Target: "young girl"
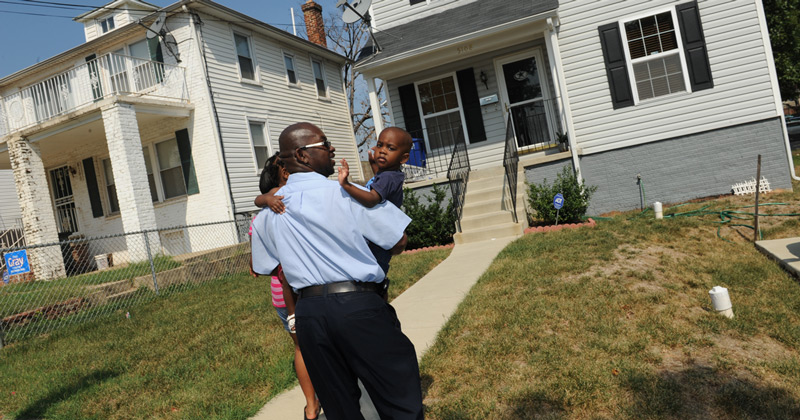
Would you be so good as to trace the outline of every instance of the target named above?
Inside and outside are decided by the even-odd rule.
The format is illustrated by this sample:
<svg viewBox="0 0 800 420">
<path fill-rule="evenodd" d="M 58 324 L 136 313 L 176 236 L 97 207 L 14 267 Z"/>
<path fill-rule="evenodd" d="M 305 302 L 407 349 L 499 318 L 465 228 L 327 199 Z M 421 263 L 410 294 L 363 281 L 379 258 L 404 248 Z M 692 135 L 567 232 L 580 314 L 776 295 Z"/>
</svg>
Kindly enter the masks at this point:
<svg viewBox="0 0 800 420">
<path fill-rule="evenodd" d="M 294 364 L 297 377 L 306 400 L 306 406 L 304 410 L 304 420 L 314 420 L 319 417 L 320 405 L 304 363 L 293 326 L 290 327 L 289 319 L 293 318 L 295 298 L 291 293 L 284 293 L 284 290 L 290 291 L 281 267 L 278 265 L 278 276 L 272 276 L 270 290 L 271 288 L 272 302 L 285 328 L 290 334 L 295 346 L 295 353 Z M 262 172 L 259 185 L 262 195 L 268 194 L 269 196 L 264 204 L 277 212 L 282 212 L 283 203 L 275 196 L 275 192 L 287 182 L 288 174 L 277 153 L 268 159 Z M 253 271 L 251 267 L 251 275 L 259 276 Z M 250 233 L 252 236 L 252 225 Z"/>
</svg>

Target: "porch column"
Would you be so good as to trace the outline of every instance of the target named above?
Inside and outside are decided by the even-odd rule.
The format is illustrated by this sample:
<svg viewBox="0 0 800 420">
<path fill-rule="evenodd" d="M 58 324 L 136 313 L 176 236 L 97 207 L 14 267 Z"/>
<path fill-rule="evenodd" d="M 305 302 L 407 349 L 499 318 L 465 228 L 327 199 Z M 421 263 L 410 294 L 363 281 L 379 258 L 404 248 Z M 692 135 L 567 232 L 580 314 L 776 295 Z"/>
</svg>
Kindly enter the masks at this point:
<svg viewBox="0 0 800 420">
<path fill-rule="evenodd" d="M 367 82 L 373 123 L 375 129 L 376 139 L 380 134 L 383 129 L 383 125 L 381 107 L 379 102 L 379 98 L 376 90 L 375 81 L 373 77 L 364 75 Z"/>
<path fill-rule="evenodd" d="M 575 171 L 580 177 L 580 160 L 578 156 L 577 143 L 572 119 L 568 93 L 566 85 L 557 33 L 561 22 L 556 18 L 547 18 L 547 28 L 544 33 L 552 74 L 554 78 L 554 84 L 557 93 L 560 97 L 559 106 L 564 127 L 568 135 L 569 145 Z"/>
<path fill-rule="evenodd" d="M 101 110 L 106 137 L 124 233 L 156 229 L 157 225 L 149 185 L 134 105 L 116 102 Z M 143 234 L 125 236 L 130 262 L 147 260 L 147 244 L 153 256 L 161 251 L 158 231 L 147 234 L 147 243 Z"/>
<path fill-rule="evenodd" d="M 30 143 L 26 138 L 16 137 L 8 141 L 9 154 L 21 211 L 26 244 L 28 246 L 54 243 L 58 243 L 58 233 L 56 220 L 47 182 L 47 175 L 43 162 L 38 144 Z M 28 258 L 31 271 L 37 280 L 51 280 L 66 276 L 60 245 L 46 247 L 27 249 Z"/>
</svg>

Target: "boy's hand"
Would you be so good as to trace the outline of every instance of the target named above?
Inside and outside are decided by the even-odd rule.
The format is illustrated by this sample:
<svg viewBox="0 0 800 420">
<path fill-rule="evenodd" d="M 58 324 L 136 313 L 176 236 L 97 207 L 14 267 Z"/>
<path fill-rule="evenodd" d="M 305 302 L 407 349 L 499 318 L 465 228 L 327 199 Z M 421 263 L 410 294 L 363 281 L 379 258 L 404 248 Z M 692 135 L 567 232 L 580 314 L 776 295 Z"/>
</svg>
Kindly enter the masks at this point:
<svg viewBox="0 0 800 420">
<path fill-rule="evenodd" d="M 341 186 L 345 186 L 345 185 L 349 184 L 348 178 L 349 174 L 349 167 L 345 159 L 343 158 L 340 163 L 340 167 L 338 169 L 338 180 Z"/>
<path fill-rule="evenodd" d="M 377 146 L 375 146 L 369 150 L 368 155 L 368 163 L 369 163 L 374 175 L 376 175 L 378 171 L 378 167 L 376 162 L 375 157 Z"/>
<path fill-rule="evenodd" d="M 278 214 L 281 214 L 285 212 L 285 206 L 282 202 L 283 196 L 273 195 L 275 196 L 266 196 L 267 205 L 272 211 Z"/>
</svg>

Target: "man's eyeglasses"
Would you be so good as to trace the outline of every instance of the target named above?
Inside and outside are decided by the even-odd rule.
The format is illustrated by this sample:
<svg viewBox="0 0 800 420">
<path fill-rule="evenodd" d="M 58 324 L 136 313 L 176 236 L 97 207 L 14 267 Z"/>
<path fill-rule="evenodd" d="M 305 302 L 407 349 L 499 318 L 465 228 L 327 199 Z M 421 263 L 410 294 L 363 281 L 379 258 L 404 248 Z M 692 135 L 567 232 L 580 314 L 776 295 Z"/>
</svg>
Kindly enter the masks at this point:
<svg viewBox="0 0 800 420">
<path fill-rule="evenodd" d="M 309 148 L 320 147 L 320 146 L 325 148 L 326 149 L 330 150 L 331 146 L 330 142 L 326 139 L 326 140 L 319 142 L 306 145 L 298 148 L 298 150 L 304 150 Z"/>
</svg>

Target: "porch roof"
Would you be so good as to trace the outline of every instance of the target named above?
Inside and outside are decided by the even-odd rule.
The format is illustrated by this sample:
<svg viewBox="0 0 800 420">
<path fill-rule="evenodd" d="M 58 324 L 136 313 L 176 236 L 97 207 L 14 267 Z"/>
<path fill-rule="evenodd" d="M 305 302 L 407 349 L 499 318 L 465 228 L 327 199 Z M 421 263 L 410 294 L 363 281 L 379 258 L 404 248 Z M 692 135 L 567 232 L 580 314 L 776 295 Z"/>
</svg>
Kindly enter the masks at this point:
<svg viewBox="0 0 800 420">
<path fill-rule="evenodd" d="M 502 29 L 513 25 L 517 22 L 528 22 L 533 18 L 554 15 L 558 7 L 558 0 L 505 0 L 501 2 L 478 1 L 384 30 L 374 30 L 374 37 L 382 49 L 375 53 L 371 44 L 362 49 L 355 67 L 363 72 L 377 69 L 381 66 L 462 41 L 474 38 L 493 28 Z"/>
</svg>

